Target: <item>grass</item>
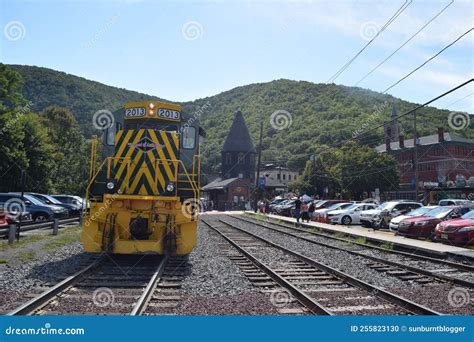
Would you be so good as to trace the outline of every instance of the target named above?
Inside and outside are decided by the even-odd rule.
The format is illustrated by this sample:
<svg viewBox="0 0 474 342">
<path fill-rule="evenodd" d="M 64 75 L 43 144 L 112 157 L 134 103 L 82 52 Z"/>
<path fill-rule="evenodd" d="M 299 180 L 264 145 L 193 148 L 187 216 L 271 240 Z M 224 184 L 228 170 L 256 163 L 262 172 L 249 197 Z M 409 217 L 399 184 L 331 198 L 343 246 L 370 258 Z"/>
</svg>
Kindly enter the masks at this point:
<svg viewBox="0 0 474 342">
<path fill-rule="evenodd" d="M 385 242 L 381 244 L 380 243 L 379 247 L 386 250 L 392 250 L 393 248 L 393 243 Z"/>
<path fill-rule="evenodd" d="M 29 235 L 25 237 L 21 237 L 19 241 L 17 243 L 16 239 L 15 242 L 11 245 L 9 245 L 7 240 L 2 241 L 0 245 L 0 251 L 5 251 L 9 249 L 16 249 L 21 248 L 30 243 L 48 239 L 49 235 Z"/>
<path fill-rule="evenodd" d="M 367 243 L 367 241 L 365 237 L 359 237 L 353 241 L 356 243 L 365 244 Z"/>
<path fill-rule="evenodd" d="M 66 245 L 79 241 L 80 235 L 82 228 L 81 226 L 60 229 L 58 235 L 54 236 L 51 234 L 52 230 L 45 230 L 43 234 L 39 235 L 28 235 L 21 238 L 19 242 L 9 245 L 7 241 L 3 241 L 0 246 L 0 251 L 9 252 L 5 255 L 7 259 L 1 259 L 0 264 L 8 264 L 11 262 L 17 263 L 18 262 L 23 263 L 31 261 L 45 253 L 38 253 L 41 252 L 46 252 L 50 253 Z"/>
</svg>

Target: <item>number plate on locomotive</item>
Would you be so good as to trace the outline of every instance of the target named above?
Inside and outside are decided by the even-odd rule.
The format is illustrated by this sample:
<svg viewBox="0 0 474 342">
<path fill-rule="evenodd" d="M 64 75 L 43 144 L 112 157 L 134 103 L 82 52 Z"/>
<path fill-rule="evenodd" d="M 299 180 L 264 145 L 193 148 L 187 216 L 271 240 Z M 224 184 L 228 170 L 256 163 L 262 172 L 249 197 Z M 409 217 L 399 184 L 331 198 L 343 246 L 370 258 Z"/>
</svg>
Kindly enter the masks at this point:
<svg viewBox="0 0 474 342">
<path fill-rule="evenodd" d="M 132 108 L 126 108 L 125 111 L 125 116 L 128 117 L 141 117 L 145 116 L 146 112 L 146 109 L 143 107 L 136 107 Z"/>
<path fill-rule="evenodd" d="M 171 120 L 179 120 L 181 119 L 181 115 L 179 111 L 178 111 L 167 109 L 160 108 L 159 110 L 158 108 L 158 115 L 159 117 Z"/>
</svg>

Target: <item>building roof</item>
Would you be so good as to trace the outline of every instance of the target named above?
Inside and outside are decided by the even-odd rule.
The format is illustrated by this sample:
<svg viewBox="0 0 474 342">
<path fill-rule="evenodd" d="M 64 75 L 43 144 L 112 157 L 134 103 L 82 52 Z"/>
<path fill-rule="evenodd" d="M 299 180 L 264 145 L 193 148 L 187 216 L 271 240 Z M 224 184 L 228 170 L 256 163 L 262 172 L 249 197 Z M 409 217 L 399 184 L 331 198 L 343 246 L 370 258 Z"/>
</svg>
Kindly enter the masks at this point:
<svg viewBox="0 0 474 342">
<path fill-rule="evenodd" d="M 235 177 L 237 178 L 232 178 L 226 179 L 218 178 L 201 188 L 202 191 L 205 191 L 222 189 L 226 188 L 226 187 L 239 178 Z"/>
<path fill-rule="evenodd" d="M 221 152 L 245 152 L 243 153 L 251 152 L 255 152 L 254 146 L 241 111 L 240 110 L 235 113 L 233 122 Z"/>
<path fill-rule="evenodd" d="M 444 140 L 447 142 L 454 142 L 467 143 L 474 144 L 474 141 L 466 138 L 461 137 L 452 133 L 446 132 L 444 134 Z M 433 135 L 425 136 L 419 138 L 419 146 L 433 145 L 439 143 L 438 134 Z M 414 139 L 405 139 L 404 144 L 405 148 L 414 148 Z M 399 141 L 395 141 L 390 143 L 391 150 L 400 150 L 400 146 Z M 386 152 L 386 145 L 382 144 L 374 148 L 379 152 Z"/>
</svg>

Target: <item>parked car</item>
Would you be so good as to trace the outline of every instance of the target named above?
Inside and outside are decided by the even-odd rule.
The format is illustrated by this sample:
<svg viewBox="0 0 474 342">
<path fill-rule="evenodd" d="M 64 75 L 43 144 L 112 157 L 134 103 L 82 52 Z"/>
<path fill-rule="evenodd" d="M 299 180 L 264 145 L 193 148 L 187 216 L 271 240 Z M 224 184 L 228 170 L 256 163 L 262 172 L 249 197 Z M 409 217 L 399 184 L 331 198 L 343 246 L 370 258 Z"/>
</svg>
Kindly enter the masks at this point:
<svg viewBox="0 0 474 342">
<path fill-rule="evenodd" d="M 352 204 L 347 207 L 333 211 L 329 211 L 327 215 L 330 222 L 333 223 L 348 225 L 353 224 L 360 224 L 360 213 L 365 210 L 375 209 L 377 205 L 373 203 L 358 203 L 356 204 Z"/>
<path fill-rule="evenodd" d="M 405 201 L 394 204 L 396 205 L 386 207 L 373 217 L 372 226 L 375 229 L 388 229 L 390 221 L 394 218 L 398 216 L 406 214 L 414 209 L 422 207 L 422 204 L 417 202 L 410 202 Z"/>
<path fill-rule="evenodd" d="M 474 210 L 471 210 L 459 218 L 441 222 L 436 226 L 435 231 L 435 241 L 441 241 L 447 243 L 466 246 L 474 246 Z"/>
<path fill-rule="evenodd" d="M 441 206 L 448 206 L 465 205 L 473 205 L 473 202 L 469 201 L 470 200 L 458 199 L 443 199 L 441 200 L 440 200 L 438 205 Z"/>
<path fill-rule="evenodd" d="M 338 203 L 334 203 L 326 208 L 322 208 L 315 210 L 312 220 L 324 223 L 329 223 L 329 220 L 327 214 L 330 212 L 335 211 L 339 209 L 343 209 L 348 207 L 352 205 L 354 203 L 346 202 L 342 202 Z"/>
<path fill-rule="evenodd" d="M 377 220 L 381 220 L 381 217 L 386 218 L 391 218 L 386 222 L 388 227 L 388 222 L 394 217 L 406 213 L 411 210 L 422 206 L 422 204 L 417 202 L 405 201 L 388 201 L 381 204 L 374 209 L 362 211 L 360 214 L 360 221 L 363 226 L 368 227 L 374 227 L 374 222 Z"/>
<path fill-rule="evenodd" d="M 424 238 L 434 238 L 435 227 L 444 220 L 448 220 L 460 217 L 470 211 L 473 208 L 470 206 L 441 206 L 431 210 L 421 216 L 409 218 L 402 220 L 399 224 L 397 235 L 400 235 L 417 238 L 421 237 Z"/>
<path fill-rule="evenodd" d="M 71 217 L 77 217 L 81 214 L 82 204 L 63 203 L 60 201 L 51 196 L 43 194 L 35 193 L 27 193 L 30 195 L 48 205 L 60 206 L 68 210 L 68 216 Z"/>
<path fill-rule="evenodd" d="M 83 209 L 86 209 L 85 199 L 80 197 L 81 196 L 67 195 L 49 195 L 52 197 L 56 199 L 62 203 L 69 204 L 79 205 L 82 206 Z"/>
<path fill-rule="evenodd" d="M 275 213 L 279 215 L 286 216 L 291 216 L 291 211 L 294 206 L 295 200 L 287 200 L 274 207 Z"/>
<path fill-rule="evenodd" d="M 68 210 L 59 206 L 54 206 L 45 204 L 39 200 L 34 197 L 24 193 L 23 199 L 25 206 L 26 210 L 31 213 L 32 219 L 35 221 L 43 221 L 53 219 L 62 219 L 68 217 Z M 5 207 L 6 202 L 12 199 L 16 199 L 21 201 L 21 194 L 13 193 L 0 193 L 0 206 Z"/>
<path fill-rule="evenodd" d="M 320 201 L 316 204 L 315 205 L 315 210 L 323 209 L 327 208 L 332 205 L 338 203 L 346 203 L 349 201 L 341 200 L 318 200 Z"/>
<path fill-rule="evenodd" d="M 269 205 L 269 213 L 273 213 L 275 212 L 274 210 L 275 206 L 276 206 L 286 200 L 284 199 L 275 199 L 271 201 Z"/>
<path fill-rule="evenodd" d="M 397 231 L 398 230 L 398 226 L 401 221 L 407 218 L 416 217 L 421 216 L 433 209 L 439 207 L 437 206 L 422 206 L 407 213 L 393 218 L 390 222 L 389 225 L 389 229 L 393 231 Z"/>
</svg>

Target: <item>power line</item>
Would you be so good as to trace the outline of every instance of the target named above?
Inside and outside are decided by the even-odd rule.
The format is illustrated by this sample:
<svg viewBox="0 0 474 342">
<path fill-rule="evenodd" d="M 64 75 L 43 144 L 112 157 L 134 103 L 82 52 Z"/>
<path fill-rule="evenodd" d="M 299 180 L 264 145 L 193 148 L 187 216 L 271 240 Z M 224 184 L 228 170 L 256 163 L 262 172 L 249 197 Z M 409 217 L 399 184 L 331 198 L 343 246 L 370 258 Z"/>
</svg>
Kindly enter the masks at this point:
<svg viewBox="0 0 474 342">
<path fill-rule="evenodd" d="M 474 92 L 471 92 L 471 93 L 463 97 L 462 98 L 455 101 L 446 106 L 446 108 L 448 108 L 455 104 L 456 104 L 473 95 L 474 95 Z"/>
<path fill-rule="evenodd" d="M 401 49 L 415 37 L 432 22 L 440 15 L 451 5 L 455 2 L 453 0 L 448 4 L 439 12 L 433 17 L 424 25 L 407 40 L 399 47 L 369 72 L 353 85 L 356 86 L 364 80 L 376 70 L 383 64 L 387 61 Z"/>
<path fill-rule="evenodd" d="M 392 16 L 382 27 L 372 39 L 360 50 L 343 66 L 332 76 L 331 76 L 327 82 L 328 83 L 334 82 L 350 65 L 383 31 L 394 21 L 395 21 L 398 16 L 412 3 L 412 0 L 406 0 L 402 5 Z"/>
<path fill-rule="evenodd" d="M 391 120 L 387 121 L 368 130 L 359 134 L 358 136 L 349 138 L 336 144 L 332 146 L 327 147 L 319 151 L 314 152 L 316 153 L 321 153 L 325 151 L 329 150 L 333 148 L 339 147 L 348 142 L 353 140 L 360 139 L 360 137 L 365 135 L 382 127 L 387 123 L 390 123 L 401 118 L 410 114 L 430 104 L 451 93 L 465 86 L 474 81 L 474 78 L 472 78 L 467 81 L 455 87 L 436 97 L 428 101 L 423 104 L 419 105 L 412 109 L 404 113 L 399 115 L 395 118 Z"/>
<path fill-rule="evenodd" d="M 397 85 L 404 80 L 421 68 L 429 62 L 435 58 L 443 52 L 462 38 L 473 30 L 473 28 L 471 28 L 460 36 L 455 40 L 441 50 L 419 66 L 410 72 L 402 78 L 390 86 L 381 93 L 385 93 L 392 88 Z"/>
</svg>

